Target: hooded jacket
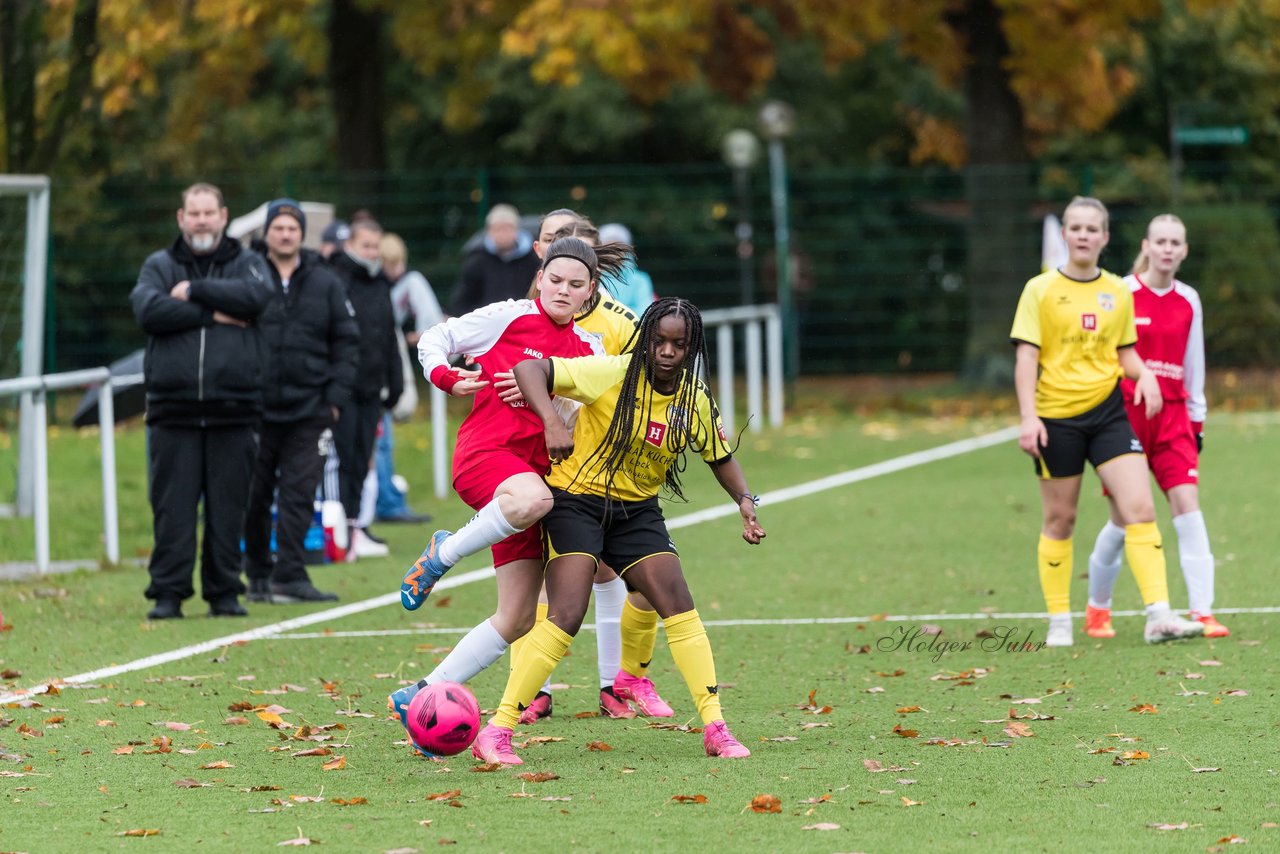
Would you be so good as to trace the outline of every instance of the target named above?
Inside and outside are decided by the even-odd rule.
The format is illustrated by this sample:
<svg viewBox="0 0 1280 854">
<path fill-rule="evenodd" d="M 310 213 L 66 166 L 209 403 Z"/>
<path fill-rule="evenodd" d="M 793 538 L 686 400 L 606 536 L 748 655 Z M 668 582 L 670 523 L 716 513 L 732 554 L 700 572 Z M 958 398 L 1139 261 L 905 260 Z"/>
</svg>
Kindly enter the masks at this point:
<svg viewBox="0 0 1280 854">
<path fill-rule="evenodd" d="M 137 322 L 149 337 L 144 365 L 148 423 L 198 427 L 247 424 L 260 420 L 264 358 L 262 335 L 255 321 L 271 300 L 270 278 L 262 257 L 242 249 L 239 243 L 224 236 L 212 254 L 196 255 L 180 235 L 169 248 L 155 252 L 145 260 L 130 299 Z M 184 280 L 191 282 L 188 301 L 169 296 L 173 286 Z M 215 310 L 247 322 L 246 326 L 215 322 Z"/>
<path fill-rule="evenodd" d="M 270 272 L 274 295 L 259 320 L 267 355 L 264 390 L 264 420 L 271 422 L 293 422 L 327 415 L 329 407 L 345 408 L 350 401 L 357 370 L 357 356 L 360 337 L 353 308 L 348 301 L 344 284 L 316 253 L 303 249 L 287 290 L 282 287 L 279 272 L 266 256 L 266 247 L 262 244 L 261 249 Z"/>
<path fill-rule="evenodd" d="M 352 395 L 358 401 L 378 400 L 384 387 L 388 393 L 383 402 L 385 408 L 393 408 L 404 390 L 404 380 L 388 280 L 381 271 L 374 275 L 343 251 L 337 251 L 329 259 L 328 264 L 345 283 L 347 298 L 354 309 L 359 338 L 357 367 Z"/>
</svg>

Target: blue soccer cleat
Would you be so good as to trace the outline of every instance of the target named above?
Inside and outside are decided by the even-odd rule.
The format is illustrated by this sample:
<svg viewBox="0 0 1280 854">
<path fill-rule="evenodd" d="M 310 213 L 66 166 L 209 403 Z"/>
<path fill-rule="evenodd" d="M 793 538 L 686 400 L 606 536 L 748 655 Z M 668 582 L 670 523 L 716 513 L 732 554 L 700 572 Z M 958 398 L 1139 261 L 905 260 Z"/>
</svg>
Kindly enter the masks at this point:
<svg viewBox="0 0 1280 854">
<path fill-rule="evenodd" d="M 425 602 L 435 585 L 449 568 L 438 557 L 439 547 L 452 532 L 440 530 L 434 533 L 427 547 L 419 558 L 405 575 L 401 587 L 401 601 L 404 608 L 410 611 L 417 610 Z"/>
<path fill-rule="evenodd" d="M 413 698 L 420 689 L 416 683 L 400 689 L 389 695 L 387 701 L 388 709 L 397 714 L 402 725 L 405 729 L 407 738 L 415 751 L 426 758 L 438 758 L 436 754 L 432 753 L 415 742 L 408 728 L 408 711 Z"/>
</svg>

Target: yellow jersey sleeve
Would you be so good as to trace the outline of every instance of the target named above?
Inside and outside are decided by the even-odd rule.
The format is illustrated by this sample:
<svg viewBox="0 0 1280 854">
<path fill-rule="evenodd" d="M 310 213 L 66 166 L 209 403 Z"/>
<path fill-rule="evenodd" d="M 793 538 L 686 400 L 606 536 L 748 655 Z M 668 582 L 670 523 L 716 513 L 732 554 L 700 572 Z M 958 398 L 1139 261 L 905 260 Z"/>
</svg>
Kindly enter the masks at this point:
<svg viewBox="0 0 1280 854">
<path fill-rule="evenodd" d="M 598 339 L 606 355 L 621 355 L 628 347 L 638 326 L 638 319 L 634 313 L 624 305 L 616 300 L 608 291 L 601 288 L 601 299 L 595 310 L 586 316 L 574 319 L 576 325 Z"/>
<path fill-rule="evenodd" d="M 712 463 L 726 459 L 733 454 L 718 408 L 705 384 L 700 381 L 697 401 L 699 428 L 692 438 L 691 445 L 697 450 L 704 461 Z"/>
</svg>

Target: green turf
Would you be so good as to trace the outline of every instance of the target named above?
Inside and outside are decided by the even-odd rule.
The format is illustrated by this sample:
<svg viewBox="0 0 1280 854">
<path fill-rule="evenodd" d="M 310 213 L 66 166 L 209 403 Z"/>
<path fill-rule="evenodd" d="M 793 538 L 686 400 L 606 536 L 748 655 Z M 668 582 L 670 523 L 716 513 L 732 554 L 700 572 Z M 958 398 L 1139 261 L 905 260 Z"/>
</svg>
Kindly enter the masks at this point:
<svg viewBox="0 0 1280 854">
<path fill-rule="evenodd" d="M 1142 645 L 1140 618 L 1117 618 L 1118 639 L 1061 650 L 1004 650 L 1003 633 L 1043 640 L 1044 621 L 1034 618 L 886 621 L 879 615 L 1041 611 L 1032 561 L 1040 511 L 1028 462 L 1009 444 L 760 509 L 769 538 L 759 549 L 742 544 L 731 516 L 674 532 L 715 649 L 726 718 L 754 756 L 740 761 L 708 760 L 697 734 L 573 714 L 595 709 L 595 637 L 586 630 L 559 670 L 555 717 L 520 732 L 564 739 L 525 747 L 526 771 L 554 773 L 559 779 L 525 783 L 510 770 L 474 774 L 466 756 L 435 764 L 412 757 L 384 707 L 387 692 L 427 671 L 494 604 L 491 580 L 443 591 L 413 615 L 394 605 L 37 697 L 40 708 L 0 707 L 0 789 L 11 803 L 0 815 L 0 849 L 19 850 L 156 849 L 261 850 L 302 835 L 336 850 L 428 849 L 453 841 L 466 850 L 520 851 L 544 843 L 559 851 L 658 850 L 884 851 L 926 846 L 948 850 L 1204 850 L 1235 834 L 1263 847 L 1280 841 L 1276 754 L 1275 614 L 1225 616 L 1232 638 L 1156 647 Z M 0 635 L 0 665 L 8 688 L 22 688 L 320 610 L 317 606 L 253 607 L 247 620 L 210 620 L 194 600 L 184 622 L 145 623 L 144 570 L 130 567 L 0 585 L 0 605 L 13 629 Z M 1205 509 L 1219 561 L 1220 606 L 1280 606 L 1268 583 L 1280 537 L 1262 475 L 1280 462 L 1280 441 L 1264 421 L 1211 421 L 1211 447 L 1203 462 Z M 982 432 L 1001 424 L 885 417 L 881 419 L 800 419 L 781 432 L 748 437 L 741 455 L 754 491 L 765 492 Z M 94 440 L 63 433 L 51 439 L 60 502 L 78 509 L 61 524 L 63 557 L 82 556 L 99 535 Z M 317 584 L 340 591 L 344 604 L 393 591 L 426 531 L 386 526 L 394 558 L 315 569 Z M 149 518 L 141 491 L 141 436 L 125 430 L 119 446 L 130 549 L 144 549 Z M 696 722 L 687 692 L 661 641 L 651 673 L 682 724 Z M 324 742 L 298 741 L 233 704 L 282 705 L 290 725 L 332 726 Z M 694 465 L 686 477 L 692 504 L 668 507 L 668 518 L 723 502 L 711 477 Z M 1104 509 L 1089 474 L 1077 537 L 1077 576 Z M 429 483 L 420 427 L 401 435 L 400 467 L 415 485 Z M 472 682 L 482 705 L 495 706 L 506 678 L 505 661 Z M 420 491 L 413 500 L 448 526 L 468 517 L 460 503 L 427 501 Z M 0 560 L 23 559 L 20 521 L 3 521 Z M 718 625 L 716 621 L 867 617 L 828 624 Z M 1116 608 L 1138 608 L 1136 590 L 1126 574 L 1117 591 Z M 762 793 L 778 797 L 781 813 L 755 814 L 748 805 Z M 411 634 L 367 637 L 322 634 L 400 629 Z M 1185 597 L 1175 561 L 1169 579 L 1176 605 Z M 943 629 L 939 637 L 911 633 L 927 621 Z M 117 835 L 149 828 L 161 833 L 150 840 Z M 1006 734 L 1009 722 L 1030 727 L 1029 738 Z M 315 746 L 331 750 L 327 757 L 292 756 Z M 679 804 L 676 795 L 705 795 L 706 803 Z M 324 772 L 321 764 L 340 755 L 346 767 Z M 1073 605 L 1083 606 L 1083 581 L 1075 582 Z M 456 571 L 484 566 L 477 556 Z M 1010 721 L 1009 714 L 1053 716 Z"/>
</svg>

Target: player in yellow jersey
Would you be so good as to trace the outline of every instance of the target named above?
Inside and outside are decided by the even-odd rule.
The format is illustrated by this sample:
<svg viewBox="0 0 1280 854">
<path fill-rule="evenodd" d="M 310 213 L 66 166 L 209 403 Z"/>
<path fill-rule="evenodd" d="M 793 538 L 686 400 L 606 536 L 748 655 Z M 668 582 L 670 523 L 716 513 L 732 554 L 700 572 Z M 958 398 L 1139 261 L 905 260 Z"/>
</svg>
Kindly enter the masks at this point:
<svg viewBox="0 0 1280 854">
<path fill-rule="evenodd" d="M 1064 211 L 1062 232 L 1068 248 L 1068 262 L 1028 281 L 1020 298 L 1010 337 L 1016 347 L 1015 384 L 1021 419 L 1019 447 L 1035 460 L 1043 507 L 1043 523 L 1038 548 L 1039 575 L 1049 614 L 1048 646 L 1070 646 L 1073 642 L 1069 597 L 1072 568 L 1072 539 L 1085 461 L 1093 464 L 1125 529 L 1125 552 L 1146 606 L 1147 621 L 1143 637 L 1150 643 L 1200 635 L 1203 625 L 1173 615 L 1168 604 L 1166 568 L 1143 449 L 1129 423 L 1118 383 L 1123 375 L 1136 382 L 1134 401 L 1150 418 L 1161 410 L 1162 400 L 1157 379 L 1135 351 L 1136 333 L 1131 292 L 1119 278 L 1098 268 L 1099 258 L 1109 239 L 1108 212 L 1098 199 L 1076 196 Z"/>
<path fill-rule="evenodd" d="M 549 455 L 553 461 L 554 507 L 542 521 L 549 559 L 545 574 L 551 614 L 528 634 L 520 667 L 511 674 L 499 711 L 477 737 L 472 754 L 483 761 L 522 764 L 510 743 L 519 714 L 565 652 L 582 623 L 591 594 L 591 581 L 601 560 L 617 568 L 629 587 L 645 594 L 663 620 L 672 657 L 685 680 L 704 725 L 704 749 L 709 756 L 737 758 L 751 755 L 724 725 L 711 646 L 686 583 L 677 551 L 668 533 L 658 499 L 661 489 L 682 498 L 681 477 L 687 452 L 697 452 L 736 504 L 743 523 L 742 538 L 755 545 L 765 538 L 742 468 L 732 456 L 717 409 L 694 366 L 707 360 L 701 315 L 691 303 L 673 297 L 654 302 L 642 317 L 634 351 L 628 355 L 527 361 L 515 367 L 515 376 L 530 408 L 543 419 Z M 566 426 L 552 403 L 551 394 L 582 402 L 575 430 Z"/>
<path fill-rule="evenodd" d="M 668 717 L 674 714 L 645 674 L 656 642 L 658 615 L 641 594 L 627 592 L 626 586 L 609 566 L 602 564 L 598 569 L 593 585 L 595 606 L 600 713 L 613 718 L 634 718 L 633 704 L 643 716 Z M 598 338 L 606 354 L 619 355 L 629 348 L 639 319 L 601 283 L 600 301 L 593 311 L 576 319 L 577 326 Z M 599 232 L 589 219 L 569 209 L 559 209 L 544 215 L 533 247 L 540 257 L 546 246 L 563 237 L 578 237 L 593 246 L 598 245 Z M 520 723 L 528 725 L 553 713 L 550 677 L 521 715 Z M 511 668 L 518 667 L 524 644 L 523 638 L 511 646 Z M 538 599 L 537 621 L 545 620 L 547 611 L 545 586 Z"/>
</svg>

